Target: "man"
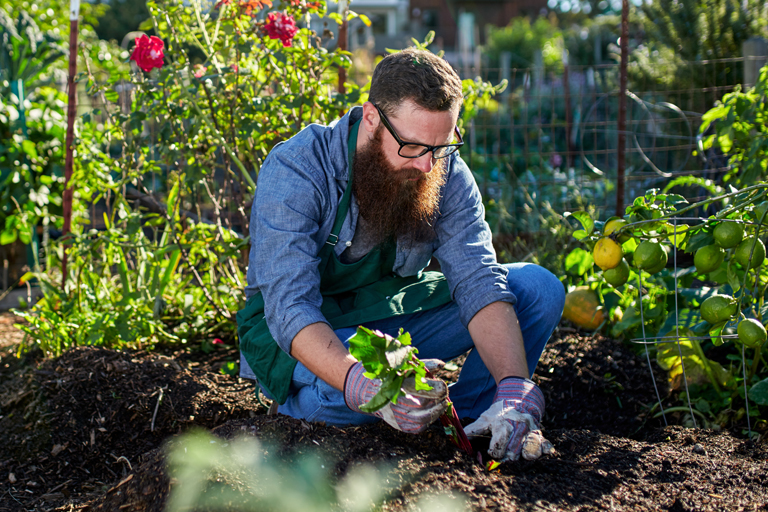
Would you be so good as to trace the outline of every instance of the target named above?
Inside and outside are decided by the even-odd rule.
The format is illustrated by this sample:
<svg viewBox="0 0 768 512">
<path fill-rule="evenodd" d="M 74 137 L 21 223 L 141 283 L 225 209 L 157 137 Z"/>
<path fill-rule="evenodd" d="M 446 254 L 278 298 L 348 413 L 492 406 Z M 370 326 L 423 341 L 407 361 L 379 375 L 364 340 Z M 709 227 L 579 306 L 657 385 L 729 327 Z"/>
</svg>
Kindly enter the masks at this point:
<svg viewBox="0 0 768 512">
<path fill-rule="evenodd" d="M 256 378 L 265 393 L 280 404 L 278 411 L 293 417 L 339 425 L 360 424 L 380 419 L 405 432 L 421 432 L 445 410 L 448 391 L 442 381 L 430 379 L 431 391 L 416 391 L 410 382 L 409 393 L 370 416 L 358 409 L 377 393 L 380 382 L 366 378 L 361 364 L 348 353 L 348 341 L 359 324 L 395 337 L 400 327 L 409 332 L 421 358 L 451 359 L 470 351 L 457 383 L 450 387 L 450 398 L 460 417 L 479 419 L 467 428 L 468 435 L 492 433 L 490 454 L 498 459 L 536 458 L 552 448 L 539 432 L 545 398 L 530 378 L 547 341 L 560 318 L 564 302 L 564 287 L 551 273 L 533 264 L 498 265 L 477 184 L 456 150 L 464 143 L 456 125 L 462 100 L 462 82 L 447 63 L 429 52 L 410 49 L 385 57 L 373 72 L 369 100 L 329 126 L 312 125 L 273 149 L 262 167 L 253 207 L 246 307 L 238 314 L 243 376 Z M 440 262 L 442 272 L 423 272 L 433 256 Z"/>
</svg>

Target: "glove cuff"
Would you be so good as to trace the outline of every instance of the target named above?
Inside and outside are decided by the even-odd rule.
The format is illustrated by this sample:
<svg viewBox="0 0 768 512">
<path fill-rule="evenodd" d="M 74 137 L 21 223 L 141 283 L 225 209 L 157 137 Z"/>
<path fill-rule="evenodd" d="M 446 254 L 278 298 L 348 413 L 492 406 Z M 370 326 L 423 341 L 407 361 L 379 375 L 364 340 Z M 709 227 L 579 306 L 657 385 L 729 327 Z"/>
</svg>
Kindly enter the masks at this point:
<svg viewBox="0 0 768 512">
<path fill-rule="evenodd" d="M 358 362 L 350 367 L 345 378 L 344 387 L 344 395 L 345 403 L 348 408 L 356 412 L 363 412 L 358 408 L 369 401 L 376 393 L 377 389 L 376 382 L 364 376 L 365 370 L 362 363 Z"/>
<path fill-rule="evenodd" d="M 524 378 L 511 376 L 502 379 L 498 384 L 495 396 L 493 402 L 504 400 L 520 412 L 523 412 L 533 416 L 537 423 L 540 423 L 545 407 L 545 401 L 544 396 L 540 389 L 532 380 Z"/>
</svg>

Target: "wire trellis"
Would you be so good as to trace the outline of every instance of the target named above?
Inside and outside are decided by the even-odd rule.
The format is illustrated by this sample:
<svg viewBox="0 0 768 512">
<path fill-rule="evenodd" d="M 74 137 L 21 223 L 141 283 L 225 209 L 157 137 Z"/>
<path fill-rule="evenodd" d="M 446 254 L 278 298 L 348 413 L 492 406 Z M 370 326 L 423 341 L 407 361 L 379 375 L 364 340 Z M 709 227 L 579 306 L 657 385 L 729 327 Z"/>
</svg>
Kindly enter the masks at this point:
<svg viewBox="0 0 768 512">
<path fill-rule="evenodd" d="M 630 338 L 630 342 L 643 345 L 650 374 L 661 413 L 666 427 L 668 424 L 663 404 L 653 371 L 648 346 L 674 342 L 677 348 L 681 366 L 682 380 L 685 391 L 686 402 L 694 428 L 698 428 L 690 393 L 682 348 L 681 340 L 711 340 L 714 336 L 724 340 L 736 340 L 739 336 L 735 334 L 724 334 L 701 336 L 680 335 L 680 319 L 678 299 L 678 282 L 677 251 L 673 251 L 674 300 L 675 336 L 648 336 L 646 332 L 643 309 L 643 288 L 640 273 L 637 274 L 637 283 L 638 297 L 637 301 L 640 318 L 642 338 Z M 741 359 L 743 375 L 744 395 L 748 432 L 750 439 L 752 435 L 746 369 L 747 363 L 744 344 L 741 348 Z M 700 217 L 672 217 L 673 231 L 673 240 L 677 241 L 677 233 L 678 221 L 704 221 L 708 220 Z M 745 222 L 726 219 L 720 219 L 726 222 Z M 760 225 L 760 223 L 747 222 L 746 224 Z"/>
</svg>

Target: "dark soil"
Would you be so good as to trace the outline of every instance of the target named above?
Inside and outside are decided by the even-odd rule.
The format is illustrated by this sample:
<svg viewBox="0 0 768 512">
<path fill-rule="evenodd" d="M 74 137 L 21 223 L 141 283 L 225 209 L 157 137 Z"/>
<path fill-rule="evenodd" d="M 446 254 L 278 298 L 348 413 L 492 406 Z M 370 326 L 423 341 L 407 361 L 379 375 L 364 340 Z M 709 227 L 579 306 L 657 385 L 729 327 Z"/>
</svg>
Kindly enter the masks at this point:
<svg viewBox="0 0 768 512">
<path fill-rule="evenodd" d="M 545 435 L 553 442 L 557 453 L 532 462 L 507 463 L 490 472 L 474 458 L 456 448 L 437 424 L 419 436 L 403 434 L 381 424 L 343 429 L 267 414 L 267 408 L 259 402 L 250 382 L 220 373 L 222 365 L 238 358 L 234 348 L 220 348 L 209 353 L 120 352 L 89 347 L 74 349 L 52 361 L 33 354 L 20 360 L 14 356 L 20 337 L 7 313 L 0 315 L 0 477 L 0 510 L 36 510 L 162 511 L 177 482 L 166 472 L 165 442 L 179 442 L 177 435 L 197 426 L 211 431 L 226 443 L 237 435 L 254 437 L 275 448 L 273 455 L 290 463 L 301 453 L 320 451 L 330 462 L 326 475 L 334 483 L 362 464 L 391 467 L 396 484 L 389 489 L 381 510 L 408 511 L 421 495 L 453 492 L 463 497 L 471 510 L 768 510 L 768 445 L 761 439 L 749 442 L 739 433 L 665 426 L 648 412 L 657 400 L 646 361 L 621 342 L 596 336 L 590 338 L 564 326 L 555 334 L 539 364 L 535 378 L 546 395 Z M 671 401 L 662 373 L 655 373 L 662 396 Z M 456 379 L 458 370 L 441 372 L 445 379 Z M 682 422 L 683 418 L 667 414 L 668 421 Z M 289 482 L 284 492 L 295 492 Z"/>
</svg>

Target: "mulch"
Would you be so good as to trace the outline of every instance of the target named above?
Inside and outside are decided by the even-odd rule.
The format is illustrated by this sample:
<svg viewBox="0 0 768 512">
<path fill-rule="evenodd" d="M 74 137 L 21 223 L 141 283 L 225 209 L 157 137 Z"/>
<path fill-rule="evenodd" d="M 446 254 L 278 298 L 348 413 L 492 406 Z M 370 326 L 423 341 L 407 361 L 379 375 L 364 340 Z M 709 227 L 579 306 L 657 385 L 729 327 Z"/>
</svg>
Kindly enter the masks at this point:
<svg viewBox="0 0 768 512">
<path fill-rule="evenodd" d="M 379 468 L 388 483 L 379 510 L 406 511 L 426 495 L 443 494 L 473 510 L 768 510 L 768 447 L 763 436 L 749 441 L 740 428 L 730 431 L 683 428 L 684 414 L 667 414 L 668 427 L 656 415 L 656 396 L 651 378 L 656 380 L 666 408 L 675 401 L 659 368 L 651 375 L 644 357 L 627 344 L 597 335 L 588 335 L 562 325 L 550 342 L 534 376 L 546 396 L 545 434 L 555 446 L 556 453 L 538 460 L 506 463 L 491 471 L 452 444 L 438 424 L 418 436 L 402 434 L 383 424 L 341 428 L 268 414 L 249 381 L 221 373 L 221 368 L 238 357 L 233 346 L 208 351 L 117 351 L 91 347 L 76 348 L 55 359 L 46 359 L 36 352 L 19 359 L 14 355 L 19 338 L 5 314 L 0 315 L 0 480 L 0 510 L 163 511 L 172 493 L 182 485 L 168 470 L 168 449 L 186 442 L 181 434 L 199 428 L 215 436 L 222 448 L 243 438 L 257 441 L 276 467 L 305 468 L 305 457 L 319 455 L 330 489 L 367 466 Z M 208 480 L 207 494 L 243 489 L 244 475 L 220 472 Z M 254 506 L 231 500 L 221 510 L 254 510 Z M 440 376 L 454 381 L 459 370 L 443 371 Z M 284 493 L 298 493 L 292 482 L 285 481 Z"/>
</svg>

